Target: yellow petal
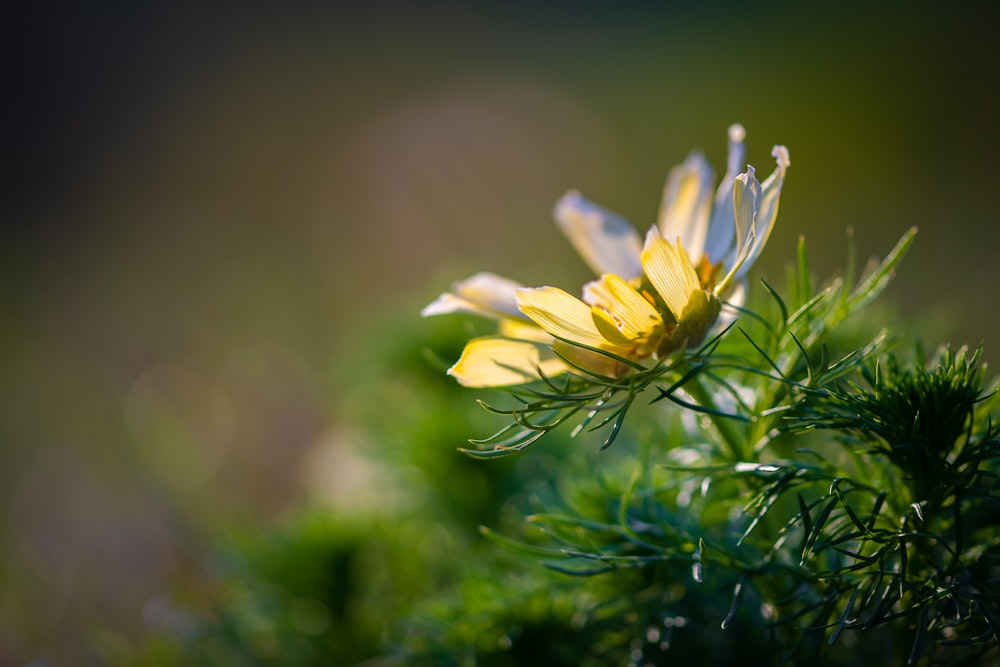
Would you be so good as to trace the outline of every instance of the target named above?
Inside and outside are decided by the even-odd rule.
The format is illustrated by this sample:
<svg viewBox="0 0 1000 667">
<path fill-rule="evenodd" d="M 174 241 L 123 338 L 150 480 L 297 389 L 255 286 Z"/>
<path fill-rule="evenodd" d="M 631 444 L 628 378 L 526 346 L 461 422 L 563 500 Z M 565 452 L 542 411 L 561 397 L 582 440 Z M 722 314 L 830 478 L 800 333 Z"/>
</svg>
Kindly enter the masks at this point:
<svg viewBox="0 0 1000 667">
<path fill-rule="evenodd" d="M 688 256 L 682 247 L 669 242 L 662 237 L 654 226 L 647 236 L 646 244 L 642 254 L 642 262 L 646 275 L 675 318 L 679 320 L 694 291 L 701 289 L 697 274 Z"/>
<path fill-rule="evenodd" d="M 547 376 L 554 376 L 567 370 L 565 363 L 555 355 L 547 345 L 498 337 L 479 337 L 468 342 L 460 358 L 448 371 L 460 384 L 470 387 L 495 387 L 522 384 L 540 380 L 539 369 Z"/>
<path fill-rule="evenodd" d="M 521 312 L 543 329 L 554 336 L 572 342 L 594 347 L 600 346 L 606 342 L 594 323 L 590 306 L 562 290 L 554 287 L 542 287 L 538 288 L 518 290 L 517 299 Z"/>
<path fill-rule="evenodd" d="M 693 262 L 698 263 L 703 253 L 708 229 L 709 215 L 712 198 L 713 171 L 701 154 L 696 152 L 692 154 L 680 165 L 671 170 L 664 190 L 659 219 L 659 228 L 664 238 L 673 241 L 679 240 L 683 246 L 687 248 Z"/>
<path fill-rule="evenodd" d="M 592 316 L 597 329 L 606 340 L 618 346 L 628 346 L 635 343 L 640 339 L 640 335 L 636 332 L 630 330 L 626 331 L 626 324 L 621 320 L 616 318 L 607 311 L 597 307 L 593 307 L 592 312 Z"/>
<path fill-rule="evenodd" d="M 499 322 L 498 331 L 499 335 L 507 338 L 524 340 L 544 343 L 550 345 L 554 342 L 553 337 L 533 323 L 525 319 L 506 319 Z"/>
<path fill-rule="evenodd" d="M 593 307 L 593 318 L 602 335 L 610 341 L 619 345 L 632 347 L 645 342 L 662 330 L 663 321 L 656 309 L 634 288 L 619 276 L 612 274 L 606 274 L 596 281 L 587 284 L 584 289 L 584 300 Z"/>
<path fill-rule="evenodd" d="M 570 364 L 584 371 L 604 378 L 619 378 L 631 369 L 628 365 L 622 363 L 608 356 L 595 351 L 579 347 L 557 340 L 553 345 L 553 349 Z M 578 370 L 570 369 L 580 375 Z"/>
</svg>

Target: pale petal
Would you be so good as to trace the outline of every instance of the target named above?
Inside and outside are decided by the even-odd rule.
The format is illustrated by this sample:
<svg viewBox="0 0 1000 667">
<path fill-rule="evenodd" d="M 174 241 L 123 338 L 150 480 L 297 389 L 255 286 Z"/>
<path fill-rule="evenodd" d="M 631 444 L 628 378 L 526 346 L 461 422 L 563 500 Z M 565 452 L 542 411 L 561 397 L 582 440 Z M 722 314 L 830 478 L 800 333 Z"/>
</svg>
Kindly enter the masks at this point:
<svg viewBox="0 0 1000 667">
<path fill-rule="evenodd" d="M 607 306 L 612 300 L 612 296 L 603 277 L 598 279 L 590 281 L 584 284 L 582 290 L 582 300 L 587 304 L 593 306 Z"/>
<path fill-rule="evenodd" d="M 597 274 L 612 273 L 631 279 L 641 276 L 641 266 L 639 258 L 641 250 L 641 239 L 632 226 L 623 218 L 585 199 L 577 191 L 569 191 L 557 202 L 553 214 L 558 226 L 589 267 Z"/>
<path fill-rule="evenodd" d="M 470 387 L 495 387 L 522 384 L 541 379 L 539 368 L 545 376 L 553 376 L 567 370 L 566 364 L 553 353 L 549 346 L 543 344 L 496 337 L 480 337 L 469 341 L 460 358 L 448 371 L 460 384 Z"/>
<path fill-rule="evenodd" d="M 553 336 L 584 345 L 598 347 L 606 342 L 594 323 L 590 306 L 562 290 L 554 287 L 535 288 L 518 290 L 517 297 L 521 312 Z"/>
<path fill-rule="evenodd" d="M 735 180 L 736 176 L 743 170 L 746 152 L 745 147 L 745 130 L 740 124 L 733 124 L 729 129 L 727 172 L 716 192 L 705 245 L 705 253 L 713 264 L 722 261 L 731 254 L 736 245 L 735 216 L 731 205 Z"/>
<path fill-rule="evenodd" d="M 679 318 L 687 305 L 694 290 L 700 289 L 700 282 L 687 254 L 682 246 L 673 244 L 663 238 L 655 227 L 650 229 L 642 255 L 642 262 L 646 275 L 675 318 Z"/>
<path fill-rule="evenodd" d="M 432 302 L 422 309 L 421 315 L 425 317 L 444 314 L 455 313 L 469 313 L 476 312 L 475 305 L 448 292 L 444 292 Z"/>
<path fill-rule="evenodd" d="M 523 318 L 517 306 L 516 290 L 525 286 L 517 282 L 492 273 L 482 272 L 454 284 L 451 292 L 444 293 L 422 310 L 422 316 L 428 316 L 452 313 L 470 313 L 501 319 L 510 317 Z"/>
<path fill-rule="evenodd" d="M 732 281 L 737 278 L 742 267 L 754 246 L 757 234 L 756 225 L 756 217 L 761 203 L 761 186 L 755 175 L 754 167 L 748 165 L 747 170 L 736 178 L 733 193 L 733 206 L 736 223 L 736 233 L 737 245 L 730 257 L 725 260 L 729 270 L 726 275 L 715 287 L 715 292 L 720 294 L 726 291 Z"/>
<path fill-rule="evenodd" d="M 748 239 L 756 233 L 754 223 L 760 207 L 761 193 L 761 186 L 755 175 L 755 169 L 748 164 L 747 171 L 737 176 L 733 194 L 733 207 L 734 211 L 737 243 L 739 247 L 746 245 Z"/>
<path fill-rule="evenodd" d="M 692 262 L 697 263 L 703 254 L 707 234 L 712 193 L 713 171 L 703 156 L 695 151 L 682 164 L 672 169 L 665 185 L 658 222 L 660 231 L 665 239 L 675 242 L 679 239 L 690 255 Z"/>
<path fill-rule="evenodd" d="M 730 181 L 730 185 L 737 175 L 742 172 L 744 167 L 746 150 L 745 149 L 745 137 L 746 133 L 744 127 L 738 123 L 734 123 L 728 129 L 728 142 L 727 171 L 725 179 Z"/>
<path fill-rule="evenodd" d="M 756 226 L 756 233 L 753 245 L 742 265 L 735 275 L 737 279 L 743 277 L 749 270 L 760 254 L 769 237 L 774 225 L 779 207 L 780 195 L 787 169 L 790 165 L 788 150 L 783 146 L 775 146 L 771 155 L 776 158 L 777 166 L 774 171 L 761 185 L 760 203 L 755 222 Z"/>
</svg>

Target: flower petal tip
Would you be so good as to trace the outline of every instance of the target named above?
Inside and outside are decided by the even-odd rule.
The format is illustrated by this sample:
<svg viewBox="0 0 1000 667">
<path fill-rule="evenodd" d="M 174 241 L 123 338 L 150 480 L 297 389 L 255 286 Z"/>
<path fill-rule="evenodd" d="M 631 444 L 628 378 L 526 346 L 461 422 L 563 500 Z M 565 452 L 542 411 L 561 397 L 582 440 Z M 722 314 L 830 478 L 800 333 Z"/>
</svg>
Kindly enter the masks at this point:
<svg viewBox="0 0 1000 667">
<path fill-rule="evenodd" d="M 575 189 L 570 189 L 565 192 L 557 201 L 553 209 L 554 216 L 558 219 L 560 211 L 570 208 L 575 208 L 583 198 L 580 192 Z"/>
<path fill-rule="evenodd" d="M 745 171 L 737 176 L 736 180 L 745 186 L 756 181 L 757 181 L 755 168 L 751 165 L 747 163 Z"/>
<path fill-rule="evenodd" d="M 662 233 L 658 226 L 654 224 L 650 228 L 647 232 L 645 236 L 644 243 L 644 248 L 648 246 L 653 242 L 660 239 L 664 238 Z"/>
<path fill-rule="evenodd" d="M 456 312 L 459 300 L 449 293 L 444 293 L 421 310 L 421 317 L 428 317 Z"/>
<path fill-rule="evenodd" d="M 788 149 L 782 145 L 775 145 L 772 150 L 771 156 L 775 158 L 780 169 L 785 170 L 790 166 L 790 157 Z"/>
</svg>

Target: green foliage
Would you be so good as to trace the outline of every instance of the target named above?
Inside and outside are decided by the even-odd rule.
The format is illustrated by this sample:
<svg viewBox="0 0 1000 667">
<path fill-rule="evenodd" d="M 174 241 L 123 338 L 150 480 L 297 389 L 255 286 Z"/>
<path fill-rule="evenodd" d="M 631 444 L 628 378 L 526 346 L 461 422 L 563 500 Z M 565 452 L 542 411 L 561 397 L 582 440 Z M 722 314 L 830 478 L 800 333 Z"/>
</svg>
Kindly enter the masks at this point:
<svg viewBox="0 0 1000 667">
<path fill-rule="evenodd" d="M 403 333 L 394 322 L 345 373 L 355 383 L 344 413 L 364 430 L 367 454 L 408 473 L 386 480 L 410 502 L 348 514 L 331 510 L 236 540 L 215 567 L 213 596 L 190 610 L 185 631 L 150 638 L 140 664 L 343 664 L 492 666 L 535 665 L 800 664 L 846 666 L 874 664 L 994 664 L 1000 632 L 1000 542 L 997 479 L 1000 444 L 980 354 L 945 348 L 929 361 L 894 353 L 889 332 L 873 328 L 874 298 L 884 289 L 912 240 L 910 231 L 886 258 L 856 277 L 850 260 L 845 277 L 814 287 L 803 243 L 784 290 L 762 283 L 752 303 L 727 330 L 701 347 L 620 380 L 574 375 L 488 397 L 486 411 L 470 410 L 468 394 L 443 375 L 432 359 L 454 357 L 470 332 L 440 320 Z M 470 448 L 462 438 L 494 427 L 498 412 L 509 424 Z"/>
<path fill-rule="evenodd" d="M 946 349 L 932 365 L 905 366 L 890 350 L 888 334 L 851 324 L 885 287 L 913 238 L 911 230 L 882 262 L 873 265 L 857 281 L 850 265 L 845 277 L 814 290 L 803 243 L 784 295 L 764 282 L 770 303 L 745 313 L 733 328 L 697 352 L 615 382 L 582 377 L 543 389 L 513 392 L 523 407 L 510 411 L 519 449 L 586 408 L 579 427 L 611 425 L 605 447 L 618 433 L 625 414 L 644 388 L 655 386 L 654 402 L 664 397 L 691 409 L 698 419 L 675 420 L 681 441 L 648 439 L 630 484 L 622 490 L 577 477 L 566 479 L 558 512 L 550 508 L 530 517 L 531 529 L 546 536 L 528 545 L 488 532 L 501 545 L 542 559 L 550 569 L 587 582 L 631 573 L 644 583 L 634 588 L 618 584 L 593 595 L 599 602 L 589 609 L 623 608 L 638 618 L 685 618 L 688 650 L 667 646 L 671 658 L 718 655 L 720 638 L 713 628 L 749 630 L 740 643 L 742 654 L 775 655 L 773 663 L 865 664 L 877 656 L 894 655 L 897 662 L 938 664 L 996 654 L 999 626 L 995 476 L 1000 449 L 989 414 L 978 356 Z M 618 661 L 638 664 L 660 660 L 619 648 Z M 530 422 L 525 416 L 549 411 L 547 422 Z M 588 629 L 596 645 L 606 646 L 601 633 Z M 632 627 L 630 637 L 643 637 L 642 628 Z M 577 583 L 578 590 L 595 591 L 589 583 Z"/>
<path fill-rule="evenodd" d="M 307 515 L 264 533 L 244 533 L 236 539 L 215 567 L 223 572 L 222 578 L 202 594 L 209 598 L 200 602 L 178 600 L 178 611 L 168 635 L 175 643 L 165 645 L 163 634 L 148 641 L 136 662 L 151 665 L 294 665 L 355 664 L 380 652 L 382 639 L 411 599 L 426 594 L 438 580 L 422 561 L 405 558 L 407 550 L 422 537 L 410 529 L 398 530 L 396 525 L 373 521 L 335 520 L 323 515 Z"/>
<path fill-rule="evenodd" d="M 843 525 L 823 531 L 829 534 L 822 545 L 841 555 L 823 575 L 827 585 L 852 596 L 844 626 L 865 629 L 903 617 L 915 624 L 912 657 L 916 660 L 932 638 L 951 646 L 995 646 L 1000 634 L 996 612 L 1000 589 L 995 580 L 1000 552 L 994 528 L 997 516 L 996 471 L 1000 448 L 996 429 L 987 416 L 976 415 L 976 406 L 984 401 L 978 351 L 970 358 L 948 347 L 930 367 L 903 368 L 895 356 L 888 356 L 886 365 L 863 368 L 860 374 L 868 385 L 845 382 L 804 397 L 791 428 L 834 430 L 870 471 L 884 472 L 884 485 L 853 484 L 851 499 L 842 487 L 843 478 L 835 479 L 825 499 Z M 802 522 L 810 519 L 803 509 Z"/>
</svg>

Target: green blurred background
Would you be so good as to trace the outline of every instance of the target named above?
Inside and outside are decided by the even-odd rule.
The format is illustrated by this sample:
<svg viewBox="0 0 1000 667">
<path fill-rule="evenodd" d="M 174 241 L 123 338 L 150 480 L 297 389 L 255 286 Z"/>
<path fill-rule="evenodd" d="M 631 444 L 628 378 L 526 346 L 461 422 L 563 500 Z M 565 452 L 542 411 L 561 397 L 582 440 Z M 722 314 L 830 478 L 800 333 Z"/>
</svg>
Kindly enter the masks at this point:
<svg viewBox="0 0 1000 667">
<path fill-rule="evenodd" d="M 772 144 L 787 144 L 793 158 L 778 223 L 757 272 L 779 280 L 803 234 L 820 278 L 843 267 L 846 227 L 855 228 L 860 257 L 885 253 L 911 224 L 922 230 L 888 297 L 928 343 L 987 344 L 986 358 L 996 358 L 1000 323 L 992 290 L 999 254 L 995 190 L 1000 179 L 1000 58 L 993 15 L 969 5 L 836 3 L 819 12 L 805 3 L 623 3 L 487 3 L 372 4 L 362 8 L 264 3 L 196 10 L 171 3 L 39 4 L 13 12 L 7 23 L 0 303 L 0 664 L 20 664 L 41 656 L 65 662 L 100 633 L 127 641 L 143 633 L 168 592 L 185 585 L 231 526 L 266 525 L 307 507 L 370 508 L 388 494 L 383 481 L 352 455 L 360 437 L 346 408 L 364 370 L 358 366 L 375 330 L 413 337 L 419 308 L 458 277 L 488 269 L 534 284 L 578 285 L 588 274 L 550 221 L 551 205 L 571 187 L 645 227 L 654 220 L 665 173 L 696 146 L 723 168 L 727 125 L 738 120 L 748 129 L 749 162 L 770 174 Z M 458 456 L 449 441 L 439 456 Z"/>
</svg>

